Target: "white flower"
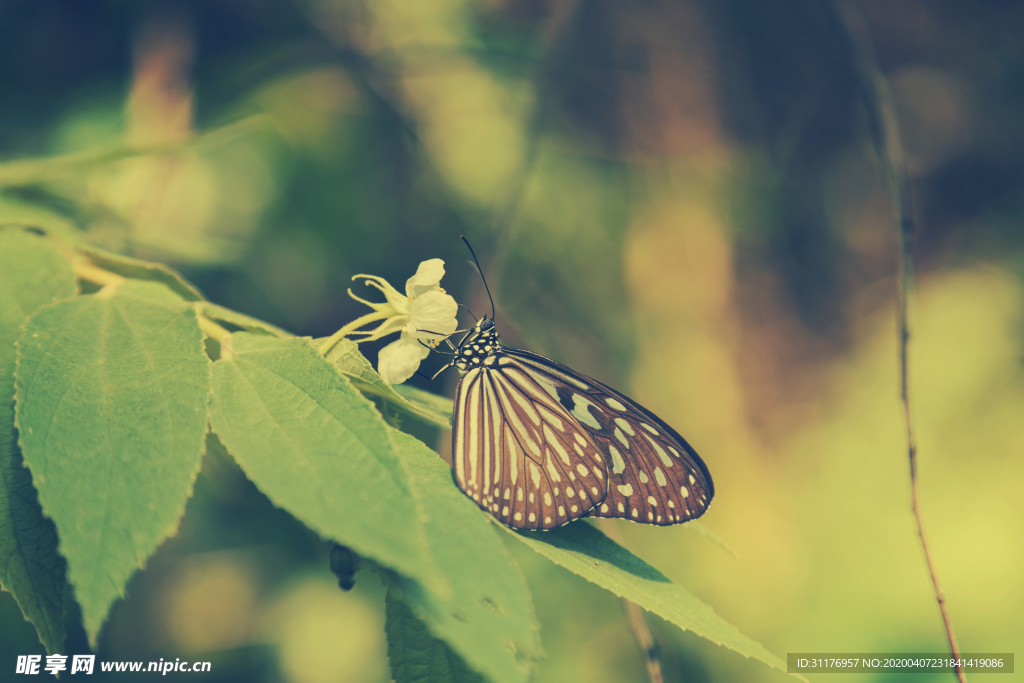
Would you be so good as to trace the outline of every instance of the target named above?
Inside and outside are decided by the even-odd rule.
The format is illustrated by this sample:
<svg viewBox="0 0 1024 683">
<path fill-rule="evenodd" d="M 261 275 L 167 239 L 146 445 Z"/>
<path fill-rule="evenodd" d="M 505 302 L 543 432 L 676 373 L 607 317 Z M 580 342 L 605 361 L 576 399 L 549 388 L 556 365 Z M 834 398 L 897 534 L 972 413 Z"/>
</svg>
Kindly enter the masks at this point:
<svg viewBox="0 0 1024 683">
<path fill-rule="evenodd" d="M 375 340 L 399 331 L 401 337 L 380 351 L 377 370 L 386 383 L 401 384 L 413 375 L 431 348 L 456 330 L 458 303 L 439 286 L 444 273 L 444 262 L 439 259 L 431 259 L 420 264 L 415 275 L 407 280 L 404 296 L 381 277 L 358 274 L 352 280 L 361 278 L 369 285 L 377 288 L 384 294 L 386 301 L 382 303 L 372 303 L 356 296 L 349 290 L 350 296 L 374 309 L 375 313 L 362 317 L 338 332 L 366 335 L 361 341 Z M 348 327 L 361 327 L 376 320 L 384 320 L 375 330 L 363 332 L 347 331 Z"/>
</svg>

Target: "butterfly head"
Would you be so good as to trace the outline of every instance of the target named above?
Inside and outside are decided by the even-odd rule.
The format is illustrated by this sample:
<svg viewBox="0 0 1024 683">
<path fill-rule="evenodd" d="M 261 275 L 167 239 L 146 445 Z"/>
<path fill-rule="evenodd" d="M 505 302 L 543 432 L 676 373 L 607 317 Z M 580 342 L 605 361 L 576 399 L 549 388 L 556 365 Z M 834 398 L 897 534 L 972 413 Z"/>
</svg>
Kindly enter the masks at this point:
<svg viewBox="0 0 1024 683">
<path fill-rule="evenodd" d="M 463 339 L 457 348 L 454 363 L 460 373 L 464 373 L 476 367 L 483 365 L 487 359 L 500 349 L 499 336 L 495 328 L 494 321 L 484 315 Z"/>
</svg>

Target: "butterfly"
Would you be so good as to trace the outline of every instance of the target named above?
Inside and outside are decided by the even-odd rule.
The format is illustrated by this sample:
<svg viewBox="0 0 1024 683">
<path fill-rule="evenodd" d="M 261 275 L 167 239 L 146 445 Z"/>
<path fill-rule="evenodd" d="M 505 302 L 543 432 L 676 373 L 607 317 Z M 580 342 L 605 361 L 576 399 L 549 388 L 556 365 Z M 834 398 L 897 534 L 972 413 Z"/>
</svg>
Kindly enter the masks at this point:
<svg viewBox="0 0 1024 683">
<path fill-rule="evenodd" d="M 656 525 L 673 525 L 697 518 L 706 511 L 715 493 L 710 473 L 700 457 L 678 433 L 650 411 L 620 393 L 594 379 L 542 355 L 502 345 L 492 318 L 482 317 L 454 348 L 454 358 L 445 368 L 455 366 L 461 375 L 454 399 L 452 467 L 456 484 L 464 493 L 503 524 L 516 529 L 549 530 L 585 516 L 619 518 Z"/>
</svg>

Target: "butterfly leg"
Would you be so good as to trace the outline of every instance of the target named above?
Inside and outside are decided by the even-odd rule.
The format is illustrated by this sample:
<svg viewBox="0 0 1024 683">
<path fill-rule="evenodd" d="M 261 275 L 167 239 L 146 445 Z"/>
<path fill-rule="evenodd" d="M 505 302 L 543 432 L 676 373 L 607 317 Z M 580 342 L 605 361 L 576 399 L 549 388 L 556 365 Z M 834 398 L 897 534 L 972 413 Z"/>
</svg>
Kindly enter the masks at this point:
<svg viewBox="0 0 1024 683">
<path fill-rule="evenodd" d="M 431 378 L 431 381 L 435 379 L 442 373 L 446 370 L 454 365 L 454 360 L 445 365 L 436 372 Z"/>
</svg>

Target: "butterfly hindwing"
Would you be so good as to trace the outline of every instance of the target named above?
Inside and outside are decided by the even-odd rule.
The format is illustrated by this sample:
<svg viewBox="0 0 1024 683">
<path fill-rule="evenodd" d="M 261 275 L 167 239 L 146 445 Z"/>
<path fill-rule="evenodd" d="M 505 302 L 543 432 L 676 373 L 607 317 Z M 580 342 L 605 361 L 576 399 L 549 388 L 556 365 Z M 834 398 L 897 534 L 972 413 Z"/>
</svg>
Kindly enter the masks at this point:
<svg viewBox="0 0 1024 683">
<path fill-rule="evenodd" d="M 457 485 L 482 508 L 510 527 L 542 530 L 556 527 L 588 514 L 606 496 L 608 475 L 604 455 L 588 432 L 582 429 L 549 388 L 540 382 L 517 362 L 497 351 L 488 364 L 465 372 L 456 391 L 453 427 L 453 468 Z"/>
<path fill-rule="evenodd" d="M 622 394 L 591 378 L 545 357 L 522 350 L 505 348 L 504 352 L 524 364 L 530 371 L 548 379 L 557 389 L 560 403 L 603 453 L 608 471 L 608 495 L 591 511 L 591 516 L 621 518 L 657 525 L 678 524 L 700 516 L 705 512 L 713 495 L 713 483 L 706 467 L 689 444 L 675 431 L 652 413 Z"/>
</svg>

